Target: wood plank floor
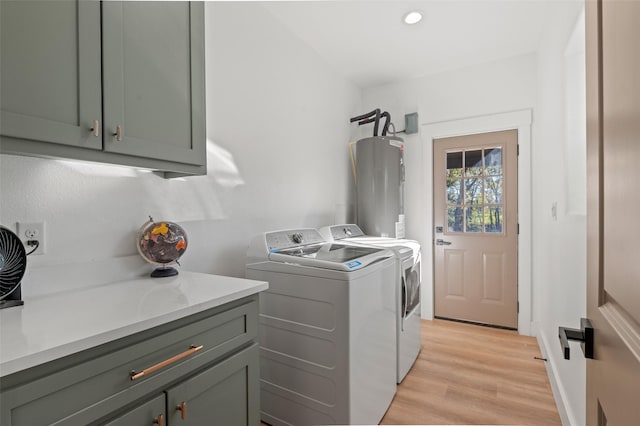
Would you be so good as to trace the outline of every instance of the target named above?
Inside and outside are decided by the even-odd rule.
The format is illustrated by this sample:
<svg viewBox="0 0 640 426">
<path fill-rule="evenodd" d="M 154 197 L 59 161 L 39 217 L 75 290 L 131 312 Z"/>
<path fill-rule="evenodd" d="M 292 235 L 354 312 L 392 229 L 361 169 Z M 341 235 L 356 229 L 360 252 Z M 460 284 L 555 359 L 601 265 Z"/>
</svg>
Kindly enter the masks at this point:
<svg viewBox="0 0 640 426">
<path fill-rule="evenodd" d="M 422 320 L 422 351 L 408 375 L 398 387 L 396 395 L 380 424 L 443 425 L 536 425 L 553 426 L 561 423 L 543 362 L 532 357 L 541 356 L 536 338 L 518 335 L 517 332 L 441 320 Z"/>
<path fill-rule="evenodd" d="M 541 356 L 536 338 L 518 335 L 517 332 L 441 320 L 422 320 L 422 351 L 408 375 L 398 387 L 396 395 L 381 424 L 453 424 L 480 424 L 557 425 L 561 423 L 543 362 L 532 357 Z"/>
</svg>

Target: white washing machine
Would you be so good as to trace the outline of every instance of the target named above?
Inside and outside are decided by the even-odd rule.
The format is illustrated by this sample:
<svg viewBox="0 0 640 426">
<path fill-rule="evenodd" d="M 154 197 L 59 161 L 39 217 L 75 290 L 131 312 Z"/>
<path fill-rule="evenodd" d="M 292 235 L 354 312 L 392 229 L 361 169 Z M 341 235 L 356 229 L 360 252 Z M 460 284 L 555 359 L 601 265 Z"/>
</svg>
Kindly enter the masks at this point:
<svg viewBox="0 0 640 426">
<path fill-rule="evenodd" d="M 396 320 L 397 342 L 397 383 L 401 383 L 404 378 L 414 363 L 421 349 L 421 319 L 420 298 L 421 276 L 421 261 L 420 244 L 414 240 L 367 236 L 355 223 L 323 227 L 319 231 L 325 240 L 347 244 L 373 246 L 389 249 L 394 252 L 398 260 L 398 267 L 394 281 L 396 288 Z"/>
<path fill-rule="evenodd" d="M 247 278 L 269 282 L 269 289 L 260 295 L 259 339 L 260 343 L 261 418 L 264 422 L 275 425 L 379 424 L 396 392 L 395 274 L 396 260 L 392 251 L 379 248 L 327 243 L 315 229 L 297 229 L 263 233 L 252 240 L 248 249 L 246 271 Z"/>
</svg>

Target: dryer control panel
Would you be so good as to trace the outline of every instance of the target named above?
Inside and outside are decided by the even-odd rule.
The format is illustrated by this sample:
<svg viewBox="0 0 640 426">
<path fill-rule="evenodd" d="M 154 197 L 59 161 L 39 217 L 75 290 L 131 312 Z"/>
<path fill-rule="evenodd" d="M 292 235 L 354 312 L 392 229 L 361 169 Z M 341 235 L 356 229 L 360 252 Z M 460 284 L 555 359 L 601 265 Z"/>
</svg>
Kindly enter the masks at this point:
<svg viewBox="0 0 640 426">
<path fill-rule="evenodd" d="M 347 238 L 364 236 L 364 232 L 355 224 L 346 224 L 342 225 L 335 225 L 330 227 L 331 235 L 334 240 L 341 240 Z"/>
</svg>

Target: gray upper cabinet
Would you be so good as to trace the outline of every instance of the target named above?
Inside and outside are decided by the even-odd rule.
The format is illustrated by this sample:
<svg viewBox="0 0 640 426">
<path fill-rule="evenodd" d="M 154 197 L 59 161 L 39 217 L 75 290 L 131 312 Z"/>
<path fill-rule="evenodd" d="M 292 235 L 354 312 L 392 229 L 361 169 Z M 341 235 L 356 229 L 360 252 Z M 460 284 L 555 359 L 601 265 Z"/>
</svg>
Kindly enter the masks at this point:
<svg viewBox="0 0 640 426">
<path fill-rule="evenodd" d="M 204 81 L 203 43 L 203 3 L 175 2 L 156 2 L 150 7 L 148 2 L 103 2 L 103 56 L 104 88 L 105 151 L 141 156 L 151 156 L 164 160 L 198 164 L 204 152 L 196 141 L 204 140 L 204 84 L 193 84 Z"/>
<path fill-rule="evenodd" d="M 126 165 L 167 172 L 167 176 L 206 173 L 205 97 L 204 88 L 204 6 L 202 2 L 133 2 L 68 0 L 60 1 L 1 1 L 0 7 L 2 55 L 1 68 L 1 106 L 2 112 L 0 153 L 67 158 Z"/>
<path fill-rule="evenodd" d="M 94 120 L 102 121 L 101 96 L 100 8 L 99 2 L 3 1 L 0 5 L 1 37 L 1 77 L 0 96 L 2 112 L 1 131 L 3 136 L 28 140 L 60 144 L 100 150 L 103 142 L 91 130 Z"/>
</svg>

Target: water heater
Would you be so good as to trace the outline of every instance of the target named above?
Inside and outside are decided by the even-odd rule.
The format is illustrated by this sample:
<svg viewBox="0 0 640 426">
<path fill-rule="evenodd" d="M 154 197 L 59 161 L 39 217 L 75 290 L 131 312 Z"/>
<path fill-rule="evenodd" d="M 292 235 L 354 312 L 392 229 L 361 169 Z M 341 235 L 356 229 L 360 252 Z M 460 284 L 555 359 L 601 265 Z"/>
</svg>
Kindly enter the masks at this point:
<svg viewBox="0 0 640 426">
<path fill-rule="evenodd" d="M 356 144 L 356 205 L 357 223 L 366 235 L 399 238 L 404 238 L 404 161 L 403 157 L 404 145 L 402 138 L 392 136 L 374 136 L 359 140 Z"/>
</svg>

